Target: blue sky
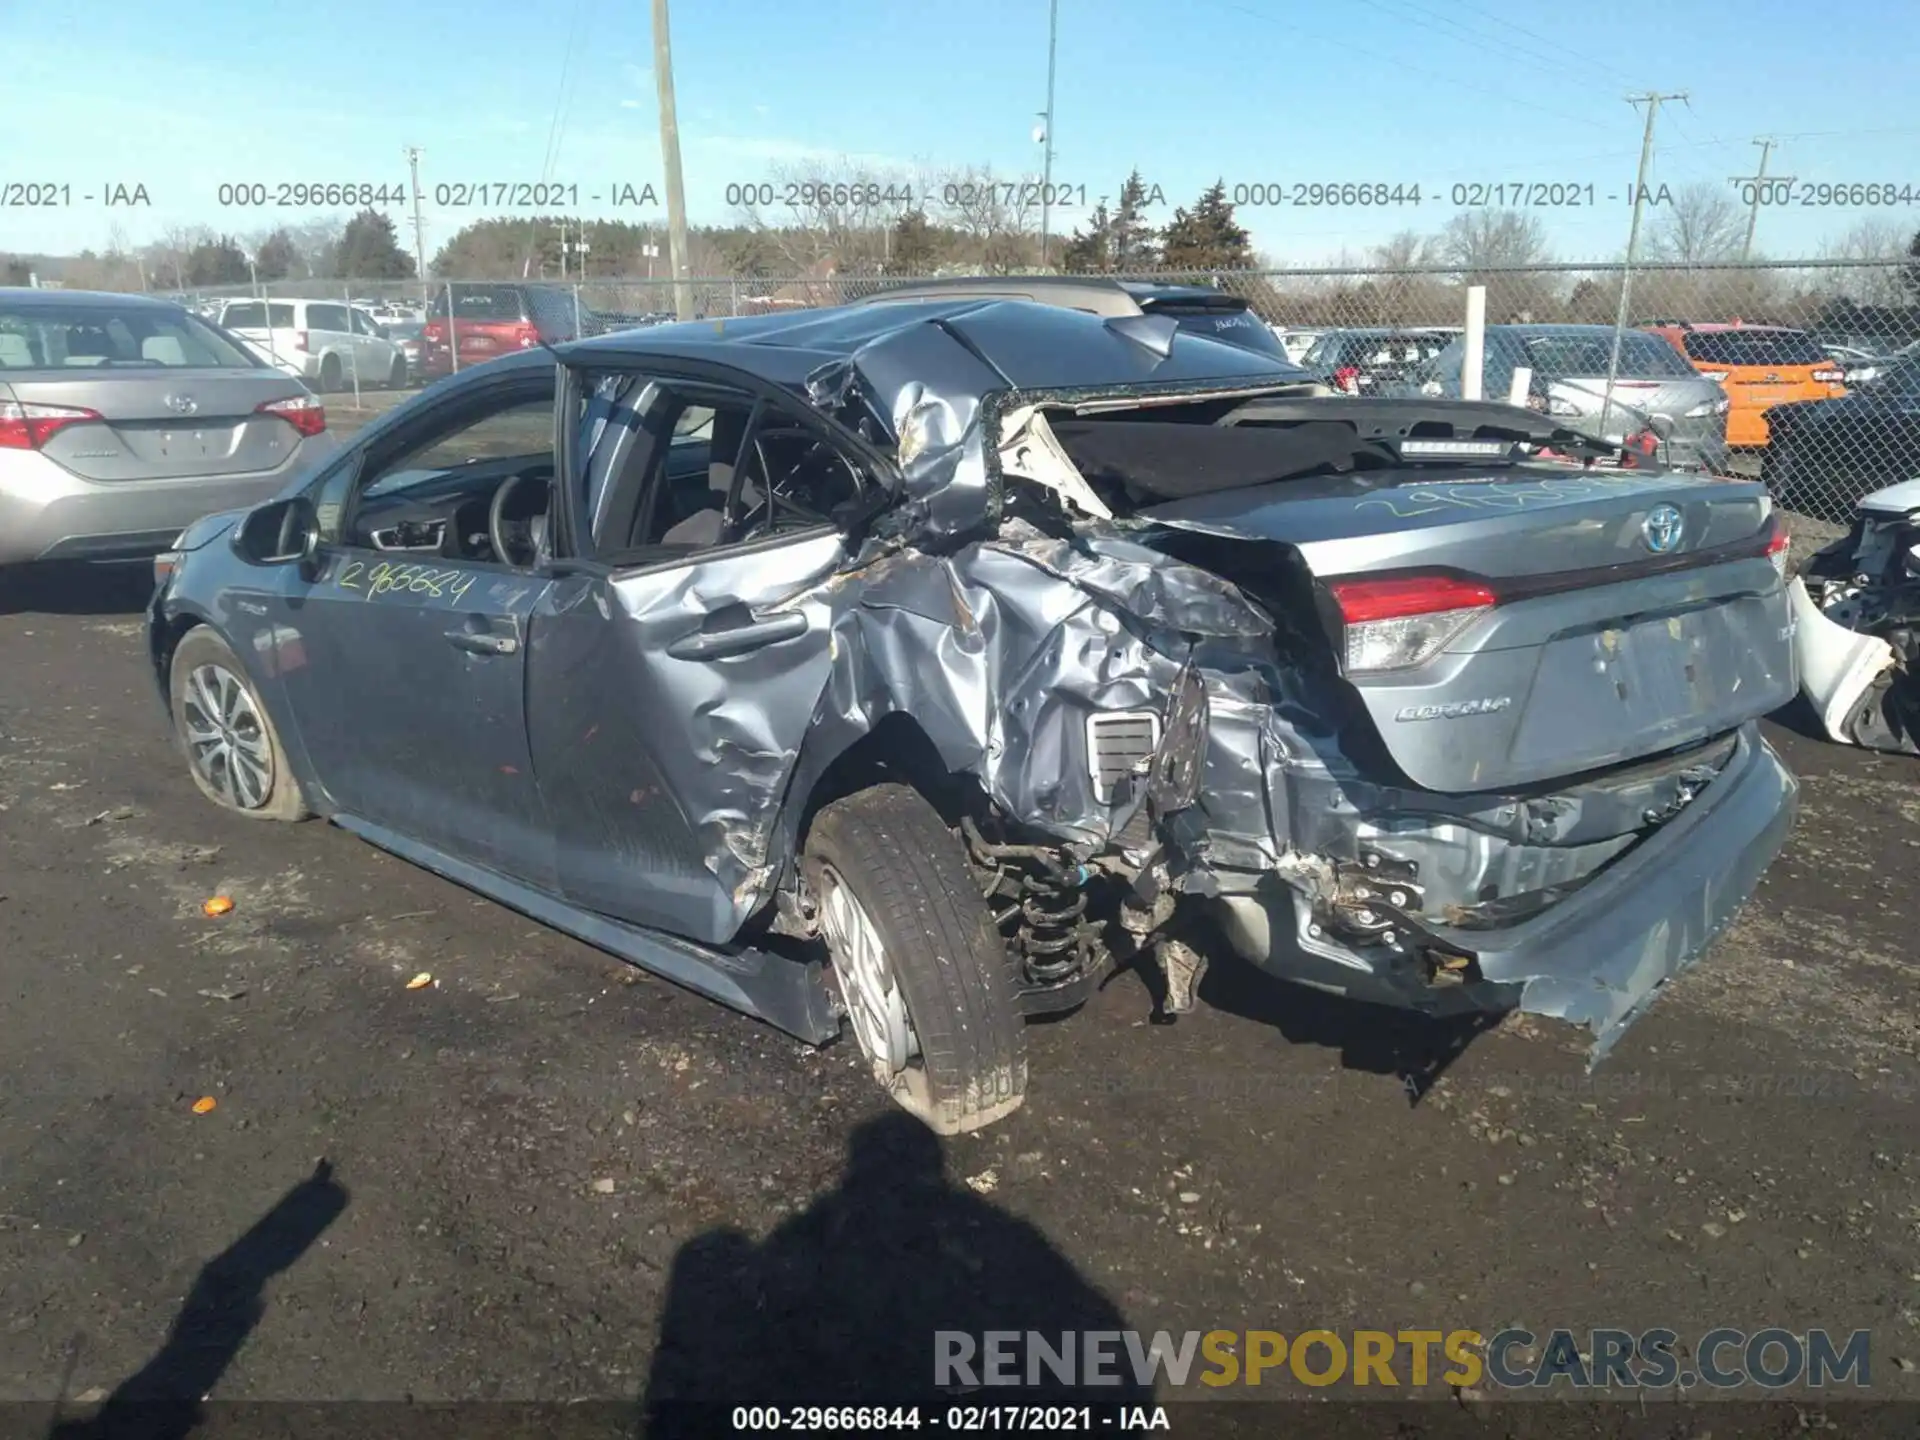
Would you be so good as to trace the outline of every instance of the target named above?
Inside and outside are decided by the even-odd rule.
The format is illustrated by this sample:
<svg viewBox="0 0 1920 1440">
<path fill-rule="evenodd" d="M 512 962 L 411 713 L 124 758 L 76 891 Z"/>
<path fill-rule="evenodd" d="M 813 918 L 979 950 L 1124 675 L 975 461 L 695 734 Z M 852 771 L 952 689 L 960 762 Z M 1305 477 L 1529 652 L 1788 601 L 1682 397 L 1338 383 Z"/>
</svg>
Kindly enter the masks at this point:
<svg viewBox="0 0 1920 1440">
<path fill-rule="evenodd" d="M 1060 0 L 1054 182 L 1111 196 L 1134 164 L 1176 204 L 1211 183 L 1372 181 L 1422 185 L 1419 208 L 1242 208 L 1258 248 L 1293 264 L 1358 252 L 1399 228 L 1438 229 L 1454 211 L 1448 187 L 1478 181 L 1556 181 L 1595 186 L 1597 209 L 1537 211 L 1564 259 L 1601 258 L 1621 251 L 1642 119 L 1623 97 L 1633 89 L 1690 90 L 1692 104 L 1662 109 L 1654 180 L 1672 185 L 1752 172 L 1756 134 L 1781 136 L 1771 170 L 1807 181 L 1892 182 L 1920 193 L 1920 92 L 1910 77 L 1920 45 L 1920 9 L 1905 0 L 1622 1 L 1604 10 L 1496 0 Z M 421 145 L 423 189 L 461 180 L 577 183 L 586 215 L 621 213 L 586 200 L 620 182 L 661 187 L 648 6 L 638 0 L 336 0 L 289 8 L 225 0 L 0 0 L 8 79 L 0 94 L 0 181 L 70 184 L 70 206 L 0 209 L 0 252 L 102 248 L 114 223 L 136 245 L 174 225 L 205 224 L 245 234 L 324 213 L 220 207 L 222 182 L 404 182 L 403 145 Z M 679 0 L 674 13 L 674 65 L 690 211 L 695 222 L 727 220 L 726 185 L 765 179 L 773 168 L 854 161 L 939 168 L 991 163 L 1006 179 L 1039 172 L 1033 129 L 1045 96 L 1047 0 L 980 0 L 961 8 L 863 0 L 808 7 L 762 0 Z M 1772 255 L 1803 254 L 1862 220 L 1920 228 L 1919 204 L 1765 211 L 1758 246 Z M 114 182 L 145 185 L 152 207 L 110 210 L 81 197 Z M 429 250 L 476 213 L 428 206 Z M 1085 212 L 1055 212 L 1059 231 Z"/>
</svg>

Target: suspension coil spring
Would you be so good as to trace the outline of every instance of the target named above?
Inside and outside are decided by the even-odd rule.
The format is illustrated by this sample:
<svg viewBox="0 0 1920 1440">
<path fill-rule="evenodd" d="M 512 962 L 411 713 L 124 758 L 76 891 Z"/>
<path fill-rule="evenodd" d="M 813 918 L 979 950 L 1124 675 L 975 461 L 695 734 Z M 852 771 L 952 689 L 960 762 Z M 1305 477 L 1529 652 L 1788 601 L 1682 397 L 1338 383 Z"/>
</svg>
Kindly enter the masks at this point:
<svg viewBox="0 0 1920 1440">
<path fill-rule="evenodd" d="M 1083 921 L 1090 900 L 1083 884 L 1091 876 L 1086 866 L 1063 864 L 1048 847 L 1002 844 L 987 841 L 969 817 L 961 824 L 972 858 L 982 874 L 985 895 L 1004 934 L 1012 927 L 1009 937 L 1030 983 L 1046 986 L 1071 977 L 1090 964 L 1097 928 Z"/>
</svg>

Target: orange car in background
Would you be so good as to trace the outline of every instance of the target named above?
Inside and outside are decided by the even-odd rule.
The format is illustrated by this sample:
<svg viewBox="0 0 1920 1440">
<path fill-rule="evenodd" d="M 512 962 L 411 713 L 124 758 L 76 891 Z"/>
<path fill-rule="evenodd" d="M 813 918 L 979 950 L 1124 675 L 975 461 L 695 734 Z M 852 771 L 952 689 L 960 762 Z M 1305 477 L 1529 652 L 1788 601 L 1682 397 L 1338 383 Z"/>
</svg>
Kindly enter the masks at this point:
<svg viewBox="0 0 1920 1440">
<path fill-rule="evenodd" d="M 1730 323 L 1673 323 L 1648 325 L 1643 328 L 1668 340 L 1706 377 L 1719 382 L 1728 393 L 1727 444 L 1735 448 L 1762 448 L 1769 442 L 1765 410 L 1786 402 L 1838 398 L 1846 394 L 1839 367 L 1807 332 L 1786 327 L 1743 324 L 1737 320 Z"/>
</svg>

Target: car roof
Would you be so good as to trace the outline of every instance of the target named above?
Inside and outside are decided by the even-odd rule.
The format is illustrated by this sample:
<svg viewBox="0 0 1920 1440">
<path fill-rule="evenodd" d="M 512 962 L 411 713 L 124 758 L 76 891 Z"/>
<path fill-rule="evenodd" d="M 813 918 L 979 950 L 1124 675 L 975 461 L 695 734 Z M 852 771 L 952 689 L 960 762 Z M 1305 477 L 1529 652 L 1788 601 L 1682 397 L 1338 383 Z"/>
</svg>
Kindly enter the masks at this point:
<svg viewBox="0 0 1920 1440">
<path fill-rule="evenodd" d="M 160 309 L 182 309 L 187 308 L 177 302 L 132 292 L 105 292 L 25 287 L 0 287 L 0 303 L 15 308 L 32 308 L 36 306 L 123 308 L 130 306 Z"/>
<path fill-rule="evenodd" d="M 1729 322 L 1680 322 L 1657 323 L 1642 328 L 1697 333 L 1752 332 L 1757 333 L 1804 333 L 1794 327 L 1766 324 L 1737 324 Z"/>
<path fill-rule="evenodd" d="M 976 275 L 945 277 L 888 287 L 850 302 L 862 306 L 897 303 L 912 299 L 948 296 L 971 297 L 1013 297 L 1110 316 L 1139 314 L 1146 304 L 1202 301 L 1224 308 L 1225 304 L 1247 305 L 1242 298 L 1209 287 L 1162 282 L 1123 281 L 1104 276 Z"/>
<path fill-rule="evenodd" d="M 682 322 L 621 331 L 564 344 L 558 352 L 571 362 L 662 354 L 721 362 L 781 385 L 798 386 L 818 367 L 855 356 L 865 359 L 918 330 L 929 349 L 912 351 L 914 366 L 944 357 L 955 371 L 979 378 L 962 381 L 963 388 L 1063 388 L 1215 376 L 1235 384 L 1309 382 L 1310 373 L 1278 357 L 1184 331 L 1168 357 L 1133 377 L 1122 372 L 1139 362 L 1139 348 L 1107 327 L 1111 319 L 1074 308 L 982 295 L 972 297 L 947 295 L 875 305 L 854 304 L 735 318 Z M 1082 381 L 1070 377 L 1081 364 L 1090 372 Z"/>
</svg>

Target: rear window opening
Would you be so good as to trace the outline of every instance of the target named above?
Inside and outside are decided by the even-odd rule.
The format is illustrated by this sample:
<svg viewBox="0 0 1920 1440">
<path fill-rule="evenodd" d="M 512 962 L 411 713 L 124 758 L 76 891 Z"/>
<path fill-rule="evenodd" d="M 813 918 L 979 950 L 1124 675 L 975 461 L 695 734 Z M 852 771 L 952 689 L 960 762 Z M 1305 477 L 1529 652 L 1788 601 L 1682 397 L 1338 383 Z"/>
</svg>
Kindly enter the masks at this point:
<svg viewBox="0 0 1920 1440">
<path fill-rule="evenodd" d="M 222 313 L 219 321 L 228 329 L 261 329 L 266 328 L 285 329 L 294 328 L 296 324 L 294 307 L 287 303 L 274 303 L 269 306 L 257 301 L 229 304 Z"/>
<path fill-rule="evenodd" d="M 1741 330 L 1689 332 L 1683 336 L 1687 356 L 1694 361 L 1725 367 L 1752 366 L 1829 366 L 1832 362 L 1820 346 L 1805 332 L 1785 330 Z"/>
<path fill-rule="evenodd" d="M 104 304 L 36 305 L 0 306 L 0 370 L 130 368 L 259 368 L 258 363 L 224 334 L 190 313 L 156 306 L 128 306 L 123 309 Z"/>
<path fill-rule="evenodd" d="M 525 292 L 515 287 L 456 287 L 453 296 L 453 315 L 455 319 L 484 323 L 518 324 L 528 319 Z M 435 295 L 429 315 L 442 320 L 449 315 L 447 290 L 443 289 Z"/>
</svg>

